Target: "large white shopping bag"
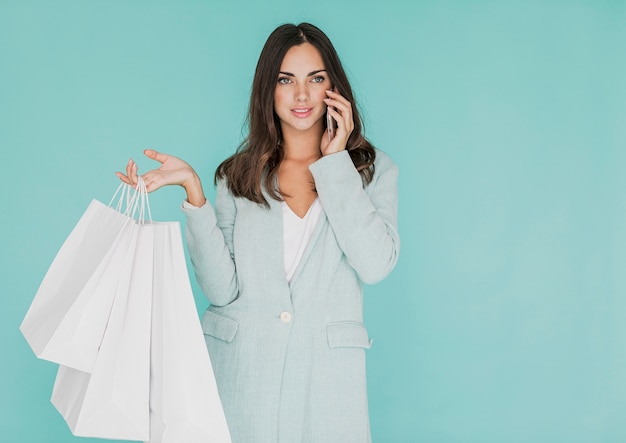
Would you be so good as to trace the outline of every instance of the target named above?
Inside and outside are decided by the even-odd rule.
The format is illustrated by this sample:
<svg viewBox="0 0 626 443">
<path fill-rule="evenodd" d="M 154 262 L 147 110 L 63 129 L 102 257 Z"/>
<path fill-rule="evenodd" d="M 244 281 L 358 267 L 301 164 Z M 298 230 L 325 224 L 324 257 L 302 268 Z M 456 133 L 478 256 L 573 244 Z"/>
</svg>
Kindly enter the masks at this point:
<svg viewBox="0 0 626 443">
<path fill-rule="evenodd" d="M 91 371 L 105 329 L 124 258 L 127 254 L 132 253 L 133 237 L 136 233 L 136 223 L 132 216 L 139 205 L 138 193 L 130 193 L 130 188 L 125 185 L 116 209 L 93 200 L 60 249 L 44 278 L 22 323 L 20 329 L 31 347 L 38 357 L 85 371 Z M 121 212 L 124 196 L 127 200 L 125 212 Z"/>
<path fill-rule="evenodd" d="M 150 422 L 151 426 L 150 443 L 230 443 L 231 441 L 199 319 L 196 309 L 186 266 L 179 223 L 167 223 L 155 224 L 154 273 L 151 362 Z"/>
<path fill-rule="evenodd" d="M 125 256 L 109 319 L 91 374 L 64 366 L 59 368 L 52 395 L 52 402 L 63 416 L 74 435 L 80 436 L 144 441 L 149 439 L 150 358 L 153 268 L 153 224 L 135 224 L 136 238 L 132 245 L 133 253 Z"/>
</svg>

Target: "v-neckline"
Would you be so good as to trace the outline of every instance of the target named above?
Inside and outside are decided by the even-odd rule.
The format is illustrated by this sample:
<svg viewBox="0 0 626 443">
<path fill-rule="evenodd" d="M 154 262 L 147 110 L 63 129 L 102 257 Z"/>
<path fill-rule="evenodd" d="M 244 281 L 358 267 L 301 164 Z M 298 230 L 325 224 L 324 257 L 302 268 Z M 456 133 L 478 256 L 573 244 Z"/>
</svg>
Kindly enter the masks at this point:
<svg viewBox="0 0 626 443">
<path fill-rule="evenodd" d="M 310 213 L 314 205 L 318 202 L 319 198 L 316 196 L 315 198 L 309 206 L 307 210 L 303 216 L 301 217 L 293 210 L 285 200 L 282 200 L 282 202 L 288 210 L 294 216 L 300 221 L 301 221 L 305 220 Z"/>
</svg>

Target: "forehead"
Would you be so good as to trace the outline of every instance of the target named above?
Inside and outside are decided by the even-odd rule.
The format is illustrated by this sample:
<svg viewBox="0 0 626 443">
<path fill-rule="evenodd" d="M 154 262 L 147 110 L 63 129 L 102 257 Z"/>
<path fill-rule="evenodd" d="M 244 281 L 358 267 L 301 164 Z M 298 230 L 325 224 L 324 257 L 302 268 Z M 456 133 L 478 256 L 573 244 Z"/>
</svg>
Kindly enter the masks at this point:
<svg viewBox="0 0 626 443">
<path fill-rule="evenodd" d="M 300 45 L 293 46 L 287 51 L 281 64 L 280 70 L 282 71 L 305 75 L 310 72 L 323 69 L 325 68 L 320 52 L 311 43 L 304 43 Z"/>
</svg>

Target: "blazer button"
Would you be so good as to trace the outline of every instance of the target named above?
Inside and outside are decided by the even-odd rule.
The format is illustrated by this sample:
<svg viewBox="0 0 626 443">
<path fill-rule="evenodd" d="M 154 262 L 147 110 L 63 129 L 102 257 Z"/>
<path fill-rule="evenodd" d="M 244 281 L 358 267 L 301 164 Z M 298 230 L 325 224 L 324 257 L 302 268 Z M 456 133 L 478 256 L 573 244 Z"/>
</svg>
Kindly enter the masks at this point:
<svg viewBox="0 0 626 443">
<path fill-rule="evenodd" d="M 290 312 L 285 311 L 280 314 L 280 320 L 284 323 L 288 323 L 291 321 L 292 317 L 292 316 Z"/>
</svg>

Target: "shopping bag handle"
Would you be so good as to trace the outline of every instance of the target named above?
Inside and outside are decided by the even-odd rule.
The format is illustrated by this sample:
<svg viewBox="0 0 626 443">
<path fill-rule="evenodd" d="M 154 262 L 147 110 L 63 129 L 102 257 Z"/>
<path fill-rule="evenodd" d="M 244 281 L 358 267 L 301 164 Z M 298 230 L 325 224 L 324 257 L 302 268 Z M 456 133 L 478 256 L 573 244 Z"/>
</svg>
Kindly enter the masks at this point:
<svg viewBox="0 0 626 443">
<path fill-rule="evenodd" d="M 145 215 L 148 214 L 148 222 L 152 224 L 152 219 L 147 190 L 144 180 L 139 175 L 137 184 L 135 187 L 123 182 L 119 185 L 112 198 L 108 206 L 112 208 L 113 202 L 117 199 L 114 209 L 132 218 L 136 218 L 140 224 L 146 223 Z"/>
</svg>

